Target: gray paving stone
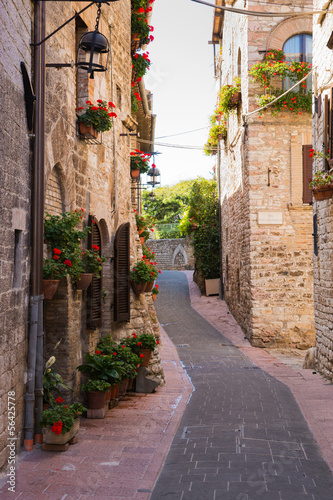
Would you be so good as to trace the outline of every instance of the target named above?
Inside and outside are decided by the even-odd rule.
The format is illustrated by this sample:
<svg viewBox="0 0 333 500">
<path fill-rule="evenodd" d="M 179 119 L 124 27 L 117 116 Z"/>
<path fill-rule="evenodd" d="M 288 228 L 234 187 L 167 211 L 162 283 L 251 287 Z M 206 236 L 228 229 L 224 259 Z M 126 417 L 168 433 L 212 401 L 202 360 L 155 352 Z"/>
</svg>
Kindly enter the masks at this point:
<svg viewBox="0 0 333 500">
<path fill-rule="evenodd" d="M 187 500 L 304 500 L 333 500 L 333 478 L 290 390 L 283 384 L 257 367 L 241 352 L 191 308 L 186 276 L 180 272 L 165 271 L 160 281 L 160 299 L 156 304 L 158 318 L 175 345 L 190 344 L 186 348 L 178 347 L 179 355 L 195 388 L 183 415 L 168 456 L 155 487 L 150 500 L 158 500 L 165 498 Z"/>
</svg>

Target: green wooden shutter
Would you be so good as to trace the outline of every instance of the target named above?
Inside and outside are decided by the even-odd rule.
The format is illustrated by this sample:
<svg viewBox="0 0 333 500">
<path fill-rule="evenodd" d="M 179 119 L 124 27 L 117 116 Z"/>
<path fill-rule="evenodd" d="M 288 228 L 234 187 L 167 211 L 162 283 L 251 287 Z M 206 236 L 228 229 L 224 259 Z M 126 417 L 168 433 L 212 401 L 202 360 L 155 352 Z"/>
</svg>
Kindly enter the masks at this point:
<svg viewBox="0 0 333 500">
<path fill-rule="evenodd" d="M 94 276 L 91 284 L 88 289 L 88 293 L 87 300 L 88 298 L 87 309 L 87 322 L 90 329 L 102 326 L 102 270 L 100 279 Z M 89 224 L 91 227 L 91 232 L 88 237 L 88 248 L 92 250 L 93 249 L 93 245 L 97 245 L 99 248 L 99 254 L 102 255 L 102 243 L 101 230 L 98 222 L 96 218 L 90 215 L 89 218 Z"/>
<path fill-rule="evenodd" d="M 130 223 L 123 223 L 118 229 L 115 237 L 114 248 L 114 321 L 117 322 L 130 321 Z"/>
<path fill-rule="evenodd" d="M 308 184 L 312 181 L 313 163 L 313 158 L 309 156 L 312 145 L 304 145 L 303 148 L 303 204 L 312 204 L 312 194 L 311 189 Z"/>
</svg>

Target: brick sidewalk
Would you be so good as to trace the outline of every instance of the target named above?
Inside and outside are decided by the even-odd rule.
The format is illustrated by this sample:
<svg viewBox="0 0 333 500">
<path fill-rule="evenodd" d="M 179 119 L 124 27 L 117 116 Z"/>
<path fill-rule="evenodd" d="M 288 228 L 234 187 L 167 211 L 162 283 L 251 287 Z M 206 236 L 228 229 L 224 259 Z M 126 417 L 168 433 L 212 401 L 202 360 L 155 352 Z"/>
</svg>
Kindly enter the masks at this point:
<svg viewBox="0 0 333 500">
<path fill-rule="evenodd" d="M 153 394 L 139 394 L 127 397 L 120 402 L 119 406 L 108 412 L 107 417 L 103 420 L 92 420 L 82 419 L 78 443 L 70 447 L 67 452 L 47 452 L 37 449 L 30 453 L 22 452 L 17 466 L 17 481 L 15 493 L 8 492 L 4 479 L 0 484 L 0 500 L 23 500 L 85 500 L 93 497 L 99 500 L 124 499 L 147 500 L 156 480 L 193 387 L 181 366 L 176 349 L 161 328 L 162 341 L 161 356 L 167 383 Z"/>
<path fill-rule="evenodd" d="M 185 271 L 188 281 L 192 307 L 235 345 L 239 347 L 254 363 L 288 386 L 292 392 L 328 464 L 333 472 L 333 385 L 312 370 L 306 369 L 294 370 L 273 356 L 264 349 L 252 347 L 248 340 L 244 338 L 244 334 L 239 326 L 228 310 L 227 304 L 216 297 L 201 296 L 199 289 L 192 279 L 193 273 L 189 271 Z"/>
</svg>

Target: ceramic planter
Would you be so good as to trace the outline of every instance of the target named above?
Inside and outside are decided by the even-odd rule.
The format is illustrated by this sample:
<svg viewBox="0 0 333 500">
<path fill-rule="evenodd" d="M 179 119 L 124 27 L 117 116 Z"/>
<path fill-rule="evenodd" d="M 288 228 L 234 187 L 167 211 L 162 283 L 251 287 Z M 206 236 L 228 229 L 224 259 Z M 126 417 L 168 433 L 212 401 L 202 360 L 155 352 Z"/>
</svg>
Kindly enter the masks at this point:
<svg viewBox="0 0 333 500">
<path fill-rule="evenodd" d="M 79 431 L 80 423 L 80 419 L 76 418 L 73 425 L 71 429 L 65 433 L 62 433 L 58 435 L 51 431 L 51 426 L 47 426 L 46 428 L 43 428 L 43 441 L 45 444 L 49 444 L 64 445 L 74 437 Z"/>
<path fill-rule="evenodd" d="M 157 296 L 156 294 L 152 294 L 152 298 L 154 302 L 155 300 L 156 302 Z"/>
<path fill-rule="evenodd" d="M 120 396 L 124 396 L 126 393 L 129 381 L 128 379 L 123 379 L 119 387 L 119 394 Z"/>
<path fill-rule="evenodd" d="M 313 195 L 316 201 L 331 199 L 333 194 L 333 186 L 321 186 L 312 189 Z"/>
<path fill-rule="evenodd" d="M 79 128 L 80 134 L 84 136 L 89 137 L 97 138 L 98 136 L 98 131 L 94 129 L 93 125 L 88 126 L 83 123 L 84 122 L 79 122 Z"/>
<path fill-rule="evenodd" d="M 82 273 L 79 279 L 77 279 L 76 284 L 76 288 L 79 290 L 87 290 L 93 278 L 93 274 L 91 273 Z"/>
<path fill-rule="evenodd" d="M 105 402 L 105 391 L 88 391 L 87 394 L 87 404 L 89 409 L 99 409 L 104 408 Z"/>
<path fill-rule="evenodd" d="M 139 178 L 140 176 L 140 170 L 138 169 L 134 170 L 131 170 L 131 178 Z"/>
<path fill-rule="evenodd" d="M 154 285 L 154 281 L 146 283 L 145 293 L 150 293 L 152 290 Z"/>
<path fill-rule="evenodd" d="M 58 288 L 60 280 L 43 279 L 42 287 L 43 291 L 44 299 L 45 299 L 49 300 L 53 298 Z"/>
<path fill-rule="evenodd" d="M 145 238 L 141 236 L 139 237 L 141 245 L 143 245 L 145 242 Z"/>
<path fill-rule="evenodd" d="M 146 288 L 146 283 L 136 283 L 132 281 L 131 283 L 132 287 L 133 290 L 136 295 L 140 295 L 140 294 L 145 292 Z"/>
<path fill-rule="evenodd" d="M 232 108 L 237 106 L 241 101 L 241 93 L 240 91 L 233 93 L 229 101 L 229 106 Z"/>
</svg>

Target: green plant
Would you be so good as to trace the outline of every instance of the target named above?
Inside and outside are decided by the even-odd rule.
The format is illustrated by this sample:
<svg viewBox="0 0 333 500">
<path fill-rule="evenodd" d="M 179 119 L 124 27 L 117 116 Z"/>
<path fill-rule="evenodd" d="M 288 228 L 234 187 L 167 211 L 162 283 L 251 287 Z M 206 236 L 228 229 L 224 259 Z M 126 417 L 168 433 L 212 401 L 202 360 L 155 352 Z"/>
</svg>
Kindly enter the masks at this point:
<svg viewBox="0 0 333 500">
<path fill-rule="evenodd" d="M 216 113 L 223 115 L 224 120 L 228 119 L 229 115 L 235 112 L 235 108 L 231 107 L 231 99 L 233 95 L 241 90 L 241 82 L 239 77 L 234 77 L 234 85 L 223 85 L 219 91 L 218 104 L 216 109 Z"/>
<path fill-rule="evenodd" d="M 135 216 L 137 228 L 139 231 L 144 229 L 146 225 L 146 223 L 145 218 L 136 213 L 135 212 Z"/>
<path fill-rule="evenodd" d="M 113 355 L 116 356 L 117 361 L 122 365 L 123 374 L 123 378 L 127 378 L 134 379 L 137 375 L 137 368 L 140 364 L 140 360 L 138 356 L 127 346 L 122 341 L 114 347 L 113 351 Z"/>
<path fill-rule="evenodd" d="M 143 257 L 143 259 L 148 259 L 150 261 L 155 261 L 155 252 L 152 252 L 148 246 L 144 245 L 142 247 Z"/>
<path fill-rule="evenodd" d="M 217 153 L 218 141 L 221 137 L 225 138 L 227 134 L 227 122 L 225 121 L 226 117 L 222 117 L 222 120 L 219 124 L 216 120 L 216 116 L 215 114 L 210 117 L 211 128 L 210 126 L 208 140 L 204 147 L 204 153 L 209 156 Z"/>
<path fill-rule="evenodd" d="M 328 186 L 333 187 L 333 176 L 326 171 L 320 170 L 315 173 L 313 180 L 309 183 L 310 188 L 314 189 L 319 187 Z"/>
<path fill-rule="evenodd" d="M 82 207 L 80 211 L 76 210 L 62 213 L 61 215 L 51 215 L 47 212 L 44 221 L 44 241 L 54 250 L 53 248 L 60 249 L 59 257 L 61 255 L 60 261 L 62 258 L 64 253 L 67 255 L 72 253 L 80 248 L 80 243 L 87 235 L 90 231 L 90 227 L 77 229 L 78 224 L 82 223 L 84 209 L 83 211 Z"/>
<path fill-rule="evenodd" d="M 140 78 L 144 76 L 151 64 L 151 62 L 149 58 L 147 53 L 141 54 L 136 53 L 132 58 L 132 68 L 136 76 L 136 78 Z"/>
<path fill-rule="evenodd" d="M 143 12 L 138 12 L 132 11 L 131 18 L 131 33 L 139 34 L 143 44 L 147 44 L 150 40 L 149 38 L 150 32 L 150 27 L 146 20 L 145 12 L 143 7 L 139 7 L 138 11 L 142 8 Z"/>
<path fill-rule="evenodd" d="M 152 290 L 152 294 L 157 295 L 159 294 L 159 289 L 158 291 L 159 285 L 155 285 Z"/>
<path fill-rule="evenodd" d="M 110 386 L 110 382 L 103 380 L 94 379 L 90 379 L 87 383 L 83 384 L 82 383 L 81 390 L 84 392 L 94 392 L 92 391 L 100 392 L 104 392 L 109 390 Z"/>
<path fill-rule="evenodd" d="M 138 261 L 132 269 L 130 273 L 130 277 L 133 282 L 138 283 L 147 283 L 152 281 L 151 276 L 150 265 L 147 265 L 144 261 L 140 260 L 142 261 Z"/>
<path fill-rule="evenodd" d="M 46 427 L 51 426 L 51 431 L 58 435 L 62 433 L 63 434 L 69 431 L 72 427 L 74 423 L 75 418 L 79 415 L 87 409 L 79 403 L 74 403 L 74 404 L 67 406 L 68 405 L 58 404 L 43 411 L 42 416 L 40 423 L 41 427 Z"/>
<path fill-rule="evenodd" d="M 107 102 L 99 99 L 97 102 L 97 106 L 93 105 L 91 101 L 86 101 L 87 107 L 85 111 L 83 107 L 78 108 L 79 112 L 83 111 L 85 112 L 79 116 L 77 121 L 82 122 L 87 126 L 92 125 L 96 131 L 101 132 L 109 131 L 112 127 L 112 118 L 118 116 L 113 112 L 109 110 L 116 106 L 111 102 L 107 103 Z"/>
<path fill-rule="evenodd" d="M 109 385 L 115 381 L 119 380 L 121 370 L 115 359 L 110 355 L 102 355 L 98 349 L 94 355 L 87 353 L 85 356 L 86 363 L 77 367 L 78 370 L 83 373 L 88 375 L 92 380 L 103 380 L 110 383 Z"/>
<path fill-rule="evenodd" d="M 65 278 L 68 274 L 68 267 L 61 262 L 57 260 L 54 260 L 55 255 L 51 258 L 47 258 L 43 259 L 43 279 L 60 279 Z"/>
<path fill-rule="evenodd" d="M 131 171 L 139 169 L 141 174 L 148 172 L 148 171 L 150 167 L 149 163 L 150 155 L 138 150 L 134 151 L 136 152 L 131 152 L 130 155 L 130 167 Z"/>
<path fill-rule="evenodd" d="M 154 264 L 149 264 L 151 279 L 150 277 L 150 282 L 156 280 L 158 276 L 158 270 Z"/>
<path fill-rule="evenodd" d="M 51 356 L 45 364 L 43 372 L 43 400 L 44 404 L 49 404 L 50 406 L 54 406 L 56 402 L 56 398 L 54 394 L 59 395 L 61 394 L 60 388 L 74 392 L 73 389 L 66 384 L 63 380 L 60 374 L 59 374 L 52 369 L 52 365 L 56 362 L 55 356 Z"/>
<path fill-rule="evenodd" d="M 132 352 L 139 354 L 142 349 L 149 349 L 153 352 L 159 342 L 155 339 L 154 335 L 145 333 L 137 335 L 138 334 L 133 333 L 131 337 L 124 338 L 124 344 L 131 349 Z"/>
<path fill-rule="evenodd" d="M 145 229 L 141 234 L 140 236 L 144 238 L 145 241 L 149 239 L 150 237 L 150 235 L 149 230 Z"/>
<path fill-rule="evenodd" d="M 102 264 L 106 261 L 106 257 L 99 255 L 99 248 L 97 245 L 93 245 L 93 250 L 88 250 L 86 249 L 82 250 L 81 258 L 82 266 L 82 272 L 94 274 L 97 278 L 100 278 L 100 274 L 102 269 Z"/>
<path fill-rule="evenodd" d="M 139 108 L 138 96 L 139 95 L 135 92 L 133 87 L 131 87 L 131 113 L 133 114 L 137 112 Z"/>
</svg>

